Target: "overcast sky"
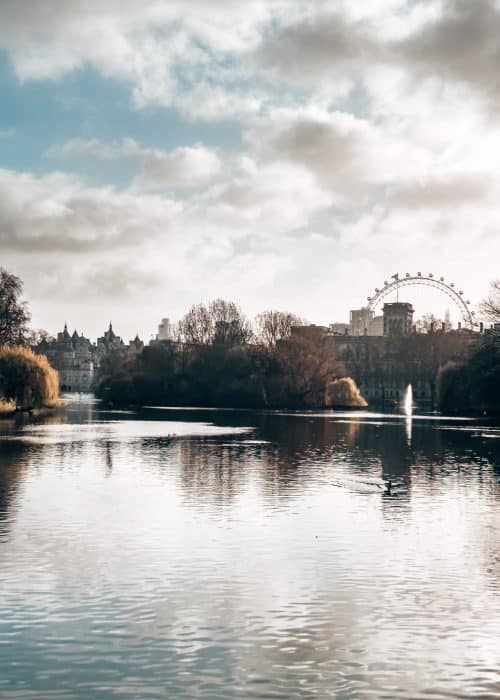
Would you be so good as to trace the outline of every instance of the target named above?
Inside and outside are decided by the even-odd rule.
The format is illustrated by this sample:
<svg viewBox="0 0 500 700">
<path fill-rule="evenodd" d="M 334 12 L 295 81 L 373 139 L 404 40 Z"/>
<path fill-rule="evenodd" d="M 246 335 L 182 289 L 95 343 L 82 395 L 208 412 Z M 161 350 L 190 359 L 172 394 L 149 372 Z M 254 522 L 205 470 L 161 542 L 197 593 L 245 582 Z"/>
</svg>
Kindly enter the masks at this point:
<svg viewBox="0 0 500 700">
<path fill-rule="evenodd" d="M 396 272 L 433 272 L 457 283 L 475 303 L 487 292 L 489 281 L 500 274 L 500 8 L 494 0 L 255 1 L 224 0 L 0 0 L 0 264 L 23 277 L 35 327 L 56 331 L 65 323 L 95 338 L 113 318 L 115 329 L 127 339 L 138 331 L 147 340 L 163 315 L 175 320 L 193 303 L 221 296 L 238 302 L 250 316 L 266 308 L 284 308 L 321 324 L 347 319 L 349 308 L 362 306 L 373 289 Z"/>
</svg>

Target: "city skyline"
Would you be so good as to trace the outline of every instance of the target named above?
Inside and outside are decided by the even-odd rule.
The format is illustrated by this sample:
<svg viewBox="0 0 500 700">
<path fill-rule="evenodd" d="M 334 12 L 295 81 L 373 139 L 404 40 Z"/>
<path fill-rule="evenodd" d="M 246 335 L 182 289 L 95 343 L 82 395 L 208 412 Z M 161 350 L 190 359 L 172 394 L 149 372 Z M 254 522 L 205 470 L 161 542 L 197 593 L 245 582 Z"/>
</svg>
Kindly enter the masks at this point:
<svg viewBox="0 0 500 700">
<path fill-rule="evenodd" d="M 496 115 L 499 99 L 495 66 L 500 13 L 496 2 L 375 0 L 364 7 L 342 0 L 304 5 L 294 0 L 242 3 L 160 3 L 150 0 L 86 2 L 17 0 L 0 5 L 0 224 L 3 266 L 23 278 L 34 325 L 55 334 L 65 321 L 96 338 L 111 319 L 123 337 L 149 337 L 164 315 L 176 320 L 193 304 L 219 297 L 235 300 L 250 317 L 267 308 L 287 309 L 314 323 L 342 322 L 393 271 L 433 271 L 461 284 L 475 304 L 487 294 L 500 254 L 496 205 L 500 188 L 495 157 L 500 136 Z M 418 309 L 442 312 L 442 302 Z"/>
</svg>

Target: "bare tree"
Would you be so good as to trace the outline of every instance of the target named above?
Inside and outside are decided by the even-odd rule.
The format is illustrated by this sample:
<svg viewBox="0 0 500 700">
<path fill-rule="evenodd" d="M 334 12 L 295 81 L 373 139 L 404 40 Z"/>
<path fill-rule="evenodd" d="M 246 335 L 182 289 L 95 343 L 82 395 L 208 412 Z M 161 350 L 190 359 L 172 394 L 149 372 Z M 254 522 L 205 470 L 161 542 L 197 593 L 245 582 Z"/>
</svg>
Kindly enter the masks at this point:
<svg viewBox="0 0 500 700">
<path fill-rule="evenodd" d="M 421 318 L 416 320 L 415 325 L 416 331 L 419 333 L 430 333 L 435 332 L 442 329 L 444 321 L 436 316 L 432 313 L 425 313 Z"/>
<path fill-rule="evenodd" d="M 293 335 L 279 344 L 276 350 L 276 360 L 280 368 L 282 388 L 287 400 L 300 405 L 325 406 L 327 386 L 336 379 L 345 375 L 345 366 L 335 358 L 333 346 L 327 342 L 316 342 L 310 338 L 298 335 Z"/>
<path fill-rule="evenodd" d="M 209 313 L 212 319 L 213 325 L 213 342 L 231 345 L 237 345 L 246 344 L 251 339 L 252 335 L 251 325 L 242 312 L 238 305 L 232 302 L 221 299 L 216 299 L 209 304 Z"/>
<path fill-rule="evenodd" d="M 233 302 L 220 299 L 216 299 L 207 306 L 200 304 L 193 306 L 179 322 L 179 337 L 184 343 L 199 345 L 206 345 L 217 343 L 230 345 L 245 344 L 251 339 L 252 333 L 250 324 L 238 306 Z"/>
<path fill-rule="evenodd" d="M 496 323 L 500 322 L 500 278 L 491 283 L 489 296 L 483 300 L 480 306 L 481 311 L 488 320 Z"/>
<path fill-rule="evenodd" d="M 271 348 L 276 346 L 278 342 L 289 337 L 293 326 L 305 324 L 303 320 L 289 312 L 274 310 L 268 310 L 261 313 L 256 317 L 255 322 L 257 330 L 257 339 L 264 345 Z"/>
<path fill-rule="evenodd" d="M 27 326 L 30 316 L 25 303 L 21 301 L 21 297 L 23 290 L 23 283 L 18 277 L 8 272 L 4 269 L 0 267 L 0 346 L 5 345 L 15 345 L 24 344 L 27 332 Z"/>
<path fill-rule="evenodd" d="M 208 309 L 201 303 L 191 307 L 185 315 L 179 322 L 178 327 L 178 332 L 180 339 L 184 342 L 189 344 L 202 345 L 209 344 L 213 336 L 213 324 Z"/>
</svg>

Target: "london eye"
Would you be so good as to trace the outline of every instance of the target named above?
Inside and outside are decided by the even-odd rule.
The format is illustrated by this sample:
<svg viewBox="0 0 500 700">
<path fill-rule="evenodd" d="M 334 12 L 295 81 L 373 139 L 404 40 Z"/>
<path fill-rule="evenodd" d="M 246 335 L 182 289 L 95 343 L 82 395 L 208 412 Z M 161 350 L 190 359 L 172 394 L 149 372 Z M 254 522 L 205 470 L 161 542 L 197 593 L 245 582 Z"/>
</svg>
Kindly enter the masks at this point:
<svg viewBox="0 0 500 700">
<path fill-rule="evenodd" d="M 430 273 L 427 276 L 419 272 L 415 275 L 406 272 L 405 275 L 395 274 L 391 277 L 391 281 L 384 281 L 384 285 L 380 288 L 376 288 L 373 296 L 368 297 L 368 308 L 373 312 L 383 299 L 395 292 L 398 293 L 401 288 L 411 286 L 424 286 L 436 289 L 452 300 L 459 312 L 465 327 L 473 331 L 477 324 L 474 319 L 475 312 L 470 307 L 471 302 L 464 297 L 464 292 L 459 288 L 457 289 L 454 283 L 445 281 L 444 277 L 437 277 Z"/>
</svg>

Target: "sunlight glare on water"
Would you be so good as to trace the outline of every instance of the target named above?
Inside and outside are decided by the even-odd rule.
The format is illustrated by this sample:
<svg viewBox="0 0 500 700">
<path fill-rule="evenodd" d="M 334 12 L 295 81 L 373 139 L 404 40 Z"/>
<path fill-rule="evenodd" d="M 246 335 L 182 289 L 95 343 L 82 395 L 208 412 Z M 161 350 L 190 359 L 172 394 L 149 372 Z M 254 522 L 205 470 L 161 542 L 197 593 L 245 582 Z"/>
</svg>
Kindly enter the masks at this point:
<svg viewBox="0 0 500 700">
<path fill-rule="evenodd" d="M 391 698 L 500 697 L 500 428 L 494 424 L 413 416 L 411 443 L 407 438 L 404 416 L 336 413 L 298 414 L 146 409 L 137 414 L 113 414 L 89 402 L 35 424 L 0 423 L 0 698 L 243 698 L 276 697 Z"/>
</svg>

